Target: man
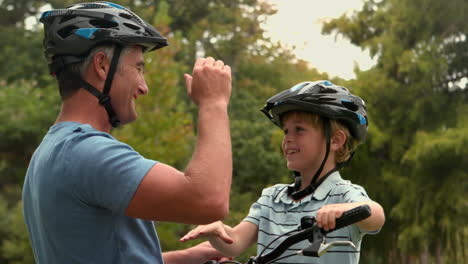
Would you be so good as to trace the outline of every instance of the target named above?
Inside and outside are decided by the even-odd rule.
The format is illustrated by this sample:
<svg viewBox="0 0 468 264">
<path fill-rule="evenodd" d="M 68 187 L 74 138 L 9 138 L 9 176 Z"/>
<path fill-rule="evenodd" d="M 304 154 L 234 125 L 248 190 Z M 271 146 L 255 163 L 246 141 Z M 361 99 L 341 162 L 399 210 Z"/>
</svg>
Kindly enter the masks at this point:
<svg viewBox="0 0 468 264">
<path fill-rule="evenodd" d="M 128 9 L 109 2 L 96 2 L 72 5 L 66 8 L 44 12 L 40 20 L 44 25 L 45 36 L 44 41 L 45 52 L 51 72 L 57 77 L 62 103 L 60 114 L 33 155 L 26 175 L 23 192 L 24 214 L 37 263 L 162 263 L 163 259 L 167 262 L 202 262 L 210 258 L 218 256 L 216 251 L 206 244 L 188 250 L 162 254 L 152 220 L 197 224 L 205 224 L 224 218 L 228 211 L 232 169 L 232 158 L 227 107 L 231 92 L 231 74 L 230 67 L 212 58 L 196 60 L 192 76 L 185 74 L 187 90 L 191 99 L 198 107 L 198 141 L 193 156 L 184 172 L 179 171 L 171 166 L 145 158 L 128 146 L 108 134 L 113 127 L 134 121 L 137 117 L 135 102 L 138 97 L 149 93 L 143 75 L 144 66 L 143 53 L 167 46 L 167 41 L 156 30 Z"/>
</svg>

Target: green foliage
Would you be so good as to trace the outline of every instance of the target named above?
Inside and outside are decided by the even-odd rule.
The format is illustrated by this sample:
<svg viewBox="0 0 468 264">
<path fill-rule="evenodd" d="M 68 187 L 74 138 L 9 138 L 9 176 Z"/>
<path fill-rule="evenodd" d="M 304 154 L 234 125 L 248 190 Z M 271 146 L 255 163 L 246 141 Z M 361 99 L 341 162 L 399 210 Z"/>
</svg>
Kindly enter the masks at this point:
<svg viewBox="0 0 468 264">
<path fill-rule="evenodd" d="M 233 180 L 233 190 L 240 193 L 247 192 L 253 192 L 259 195 L 262 188 L 266 186 L 282 180 L 282 176 L 287 175 L 280 150 L 280 141 L 273 142 L 274 134 L 278 130 L 260 111 L 262 100 L 259 102 L 259 97 L 253 97 L 252 94 L 243 89 L 236 93 L 231 102 L 231 132 L 233 152 L 234 167 Z"/>
<path fill-rule="evenodd" d="M 12 264 L 18 264 L 35 263 L 34 258 L 32 251 L 26 226 L 23 220 L 22 205 L 20 200 L 15 207 L 11 209 L 10 215 L 7 215 L 7 222 L 8 232 L 5 237 L 2 244 L 1 251 L 3 256 Z"/>
<path fill-rule="evenodd" d="M 0 176 L 1 174 L 0 186 L 5 183 L 16 184 L 21 184 L 24 176 L 26 166 L 32 154 L 58 113 L 59 107 L 59 101 L 56 88 L 48 87 L 44 87 L 38 88 L 34 82 L 19 81 L 9 84 L 3 84 L 3 88 L 0 91 L 0 119 L 3 123 L 0 127 L 0 135 L 2 139 L 0 143 Z"/>
<path fill-rule="evenodd" d="M 384 248 L 390 263 L 403 263 L 407 257 L 426 259 L 432 259 L 437 263 L 444 261 L 456 263 L 466 261 L 466 250 L 460 247 L 468 240 L 466 225 L 463 221 L 466 217 L 466 174 L 463 169 L 466 165 L 464 160 L 466 141 L 466 115 L 467 89 L 460 89 L 455 83 L 467 76 L 468 64 L 465 51 L 468 44 L 466 37 L 468 30 L 463 13 L 468 9 L 467 1 L 453 0 L 442 2 L 435 0 L 390 0 L 378 1 L 371 0 L 365 2 L 363 9 L 349 17 L 344 16 L 326 23 L 322 32 L 343 34 L 355 44 L 370 50 L 372 55 L 377 57 L 377 65 L 367 72 L 357 71 L 358 79 L 351 82 L 353 86 L 360 87 L 358 92 L 368 103 L 370 125 L 368 141 L 363 149 L 370 158 L 356 160 L 360 172 L 369 172 L 358 179 L 385 207 L 388 221 L 381 233 L 377 248 Z M 352 169 L 354 175 L 359 172 Z"/>
<path fill-rule="evenodd" d="M 8 83 L 15 81 L 24 80 L 33 81 L 37 83 L 39 87 L 45 86 L 53 82 L 52 78 L 49 76 L 45 58 L 44 59 L 42 48 L 42 32 L 35 32 L 26 30 L 21 28 L 7 27 L 3 25 L 0 28 L 0 32 L 2 32 L 2 38 L 0 38 L 0 58 L 2 62 L 0 65 L 0 80 L 6 81 Z"/>
<path fill-rule="evenodd" d="M 22 264 L 35 263 L 34 260 L 26 227 L 23 220 L 22 203 L 19 199 L 21 195 L 21 191 L 18 187 L 11 186 L 8 188 L 2 188 L 3 194 L 0 194 L 0 237 L 2 238 L 0 241 L 0 262 L 5 263 Z"/>
<path fill-rule="evenodd" d="M 436 241 L 440 242 L 455 261 L 458 256 L 463 256 L 464 248 L 459 244 L 453 242 L 468 239 L 462 227 L 467 225 L 465 220 L 468 216 L 468 199 L 466 195 L 468 191 L 466 180 L 468 174 L 464 169 L 468 164 L 466 158 L 468 151 L 465 147 L 468 143 L 468 127 L 464 115 L 456 127 L 430 132 L 417 132 L 415 144 L 407 152 L 402 161 L 414 168 L 411 176 L 412 181 L 407 183 L 402 189 L 408 189 L 408 193 L 412 195 L 412 199 L 405 199 L 400 201 L 392 212 L 397 217 L 405 221 L 414 221 L 414 226 L 404 227 L 400 239 L 408 249 L 412 246 L 427 247 L 435 246 Z M 438 175 L 434 179 L 427 180 L 429 175 Z M 432 232 L 433 228 L 438 228 L 439 232 Z M 468 108 L 464 106 L 462 111 L 466 112 Z M 419 208 L 410 212 L 410 208 Z M 431 200 L 430 204 L 423 202 Z"/>
</svg>

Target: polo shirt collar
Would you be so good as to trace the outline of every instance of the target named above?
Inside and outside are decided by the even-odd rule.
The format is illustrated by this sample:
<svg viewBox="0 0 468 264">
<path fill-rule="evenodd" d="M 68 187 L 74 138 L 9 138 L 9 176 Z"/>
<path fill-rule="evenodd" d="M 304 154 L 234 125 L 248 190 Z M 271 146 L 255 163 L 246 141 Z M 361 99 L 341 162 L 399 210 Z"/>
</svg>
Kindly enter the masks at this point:
<svg viewBox="0 0 468 264">
<path fill-rule="evenodd" d="M 326 198 L 331 189 L 335 186 L 337 182 L 341 181 L 342 179 L 338 171 L 335 171 L 326 178 L 315 191 L 312 195 L 308 195 L 299 201 L 294 201 L 288 194 L 288 190 L 287 185 L 281 189 L 274 200 L 275 203 L 280 203 L 291 204 L 295 202 L 303 203 L 311 201 L 313 197 L 316 200 L 322 200 Z M 293 184 L 288 186 L 293 186 Z"/>
<path fill-rule="evenodd" d="M 342 179 L 338 171 L 335 171 L 326 178 L 319 186 L 311 196 L 315 199 L 318 200 L 322 200 L 326 198 L 328 194 L 331 190 L 336 184 L 338 182 L 342 180 Z"/>
</svg>

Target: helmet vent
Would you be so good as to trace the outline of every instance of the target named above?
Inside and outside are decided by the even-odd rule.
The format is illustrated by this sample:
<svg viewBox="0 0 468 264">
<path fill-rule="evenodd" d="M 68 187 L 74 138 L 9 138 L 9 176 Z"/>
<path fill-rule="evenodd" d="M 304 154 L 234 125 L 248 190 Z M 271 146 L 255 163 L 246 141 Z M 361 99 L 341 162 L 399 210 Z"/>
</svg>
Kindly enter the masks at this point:
<svg viewBox="0 0 468 264">
<path fill-rule="evenodd" d="M 322 93 L 337 93 L 339 92 L 335 89 L 321 86 L 320 91 Z"/>
<path fill-rule="evenodd" d="M 118 23 L 113 21 L 106 20 L 100 19 L 96 19 L 94 20 L 90 20 L 89 23 L 97 28 L 113 28 L 118 26 Z"/>
<path fill-rule="evenodd" d="M 135 30 L 139 30 L 142 29 L 138 26 L 133 24 L 127 23 L 123 23 L 125 26 L 131 29 Z"/>
<path fill-rule="evenodd" d="M 152 36 L 151 32 L 149 32 L 149 31 L 145 29 L 145 30 L 144 34 L 143 32 L 144 36 Z"/>
<path fill-rule="evenodd" d="M 119 13 L 119 16 L 124 18 L 127 19 L 131 20 L 133 16 L 127 13 Z"/>
<path fill-rule="evenodd" d="M 323 102 L 323 101 L 330 102 L 334 102 L 336 99 L 334 97 L 330 97 L 322 95 L 318 97 L 310 97 L 307 99 L 312 100 L 316 100 L 318 99 Z"/>
<path fill-rule="evenodd" d="M 63 39 L 64 39 L 71 35 L 78 27 L 72 25 L 62 28 L 61 30 L 57 31 L 57 34 Z"/>
<path fill-rule="evenodd" d="M 147 24 L 139 17 L 131 11 L 127 9 L 128 13 L 119 13 L 119 16 L 123 18 L 127 19 L 140 24 L 143 25 Z"/>
<path fill-rule="evenodd" d="M 343 105 L 348 109 L 352 111 L 357 111 L 358 109 L 358 104 L 357 106 L 354 102 L 346 100 L 341 100 L 342 105 Z"/>
<path fill-rule="evenodd" d="M 78 4 L 75 6 L 73 6 L 73 9 L 93 9 L 106 8 L 110 7 L 108 5 L 101 3 L 81 3 L 83 4 Z"/>
</svg>

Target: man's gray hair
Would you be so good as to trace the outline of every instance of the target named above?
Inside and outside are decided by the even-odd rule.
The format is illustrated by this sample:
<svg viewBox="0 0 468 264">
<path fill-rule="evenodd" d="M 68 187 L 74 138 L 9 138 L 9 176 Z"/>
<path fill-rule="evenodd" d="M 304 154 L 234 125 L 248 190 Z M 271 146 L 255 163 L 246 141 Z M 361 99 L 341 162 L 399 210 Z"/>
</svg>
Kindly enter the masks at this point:
<svg viewBox="0 0 468 264">
<path fill-rule="evenodd" d="M 92 65 L 93 57 L 99 52 L 104 52 L 109 60 L 111 61 L 114 53 L 115 47 L 114 43 L 107 45 L 103 45 L 97 46 L 91 50 L 85 59 L 81 62 L 74 64 L 68 65 L 64 71 L 59 75 L 58 82 L 59 90 L 62 100 L 67 98 L 73 95 L 78 89 L 82 87 L 81 80 L 85 80 L 84 79 L 84 75 L 87 68 L 91 63 Z M 122 49 L 119 60 L 119 64 L 124 56 L 127 54 L 131 47 L 127 46 Z M 117 72 L 119 68 L 117 65 Z"/>
</svg>

